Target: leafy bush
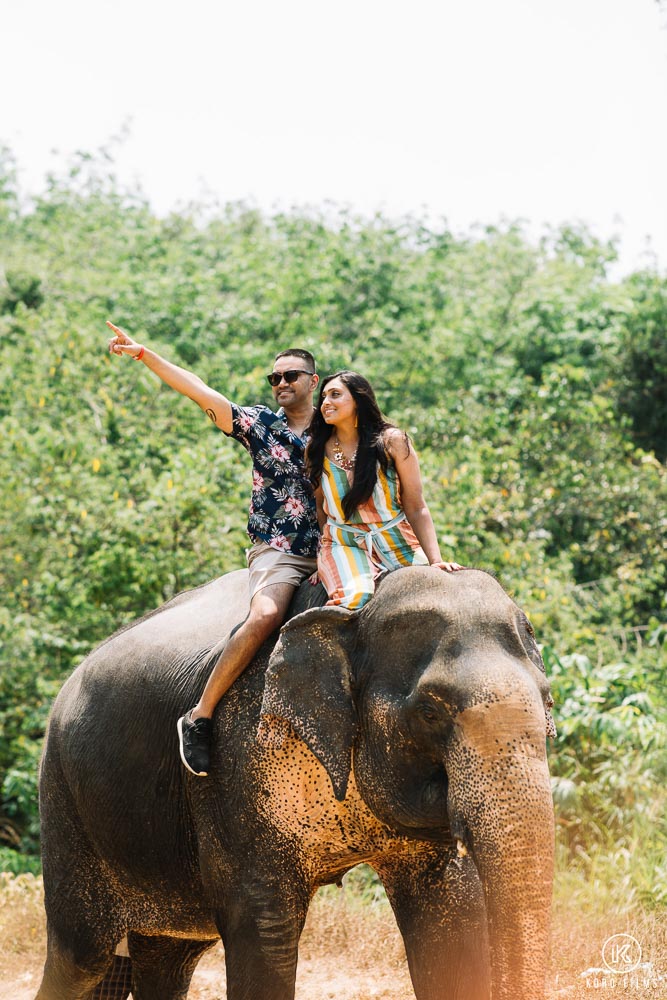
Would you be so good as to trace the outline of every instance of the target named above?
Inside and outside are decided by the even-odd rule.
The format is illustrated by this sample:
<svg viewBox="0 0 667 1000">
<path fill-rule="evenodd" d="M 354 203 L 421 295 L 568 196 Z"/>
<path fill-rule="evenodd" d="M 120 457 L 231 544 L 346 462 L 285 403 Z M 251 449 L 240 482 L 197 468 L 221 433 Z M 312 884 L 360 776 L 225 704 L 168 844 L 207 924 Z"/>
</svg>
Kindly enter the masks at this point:
<svg viewBox="0 0 667 1000">
<path fill-rule="evenodd" d="M 660 461 L 667 459 L 667 282 L 656 273 L 642 272 L 631 277 L 626 284 L 632 299 L 632 308 L 628 310 L 619 345 L 615 375 L 617 382 L 617 396 L 619 412 L 630 419 L 634 441 L 646 451 L 653 451 Z"/>
<path fill-rule="evenodd" d="M 558 657 L 551 648 L 543 651 L 556 702 L 559 738 L 551 754 L 552 780 L 560 840 L 572 858 L 589 865 L 591 858 L 604 851 L 618 858 L 625 852 L 637 867 L 632 878 L 647 888 L 653 887 L 650 874 L 645 879 L 647 863 L 662 865 L 667 851 L 667 834 L 662 823 L 667 805 L 667 715 L 663 691 L 667 649 L 664 627 L 657 627 L 647 633 L 639 652 L 623 661 L 593 664 L 588 656 L 578 653 Z M 638 844 L 646 849 L 637 853 Z"/>
</svg>

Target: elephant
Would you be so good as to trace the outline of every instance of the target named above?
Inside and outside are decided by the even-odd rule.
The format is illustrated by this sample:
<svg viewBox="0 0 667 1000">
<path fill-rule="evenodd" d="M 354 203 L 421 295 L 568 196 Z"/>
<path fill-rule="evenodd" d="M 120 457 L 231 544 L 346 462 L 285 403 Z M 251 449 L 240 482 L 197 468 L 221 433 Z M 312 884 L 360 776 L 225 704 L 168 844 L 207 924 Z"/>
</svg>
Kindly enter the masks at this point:
<svg viewBox="0 0 667 1000">
<path fill-rule="evenodd" d="M 247 612 L 246 570 L 238 570 L 177 597 L 100 644 L 67 679 L 52 708 L 40 769 L 40 805 L 48 948 L 38 1000 L 82 1000 L 109 974 L 117 943 L 127 935 L 135 1000 L 185 999 L 198 958 L 221 937 L 225 948 L 228 1000 L 293 1000 L 299 939 L 312 895 L 362 861 L 371 865 L 381 878 L 401 932 L 416 1000 L 537 1000 L 544 997 L 553 873 L 554 822 L 546 748 L 549 688 L 531 624 L 491 574 L 472 568 L 449 574 L 435 567 L 405 567 L 385 575 L 371 601 L 358 611 L 323 605 L 324 592 L 305 582 L 296 593 L 288 620 L 225 695 L 214 717 L 214 747 L 209 777 L 194 777 L 180 765 L 175 722 L 198 696 L 224 639 Z"/>
</svg>

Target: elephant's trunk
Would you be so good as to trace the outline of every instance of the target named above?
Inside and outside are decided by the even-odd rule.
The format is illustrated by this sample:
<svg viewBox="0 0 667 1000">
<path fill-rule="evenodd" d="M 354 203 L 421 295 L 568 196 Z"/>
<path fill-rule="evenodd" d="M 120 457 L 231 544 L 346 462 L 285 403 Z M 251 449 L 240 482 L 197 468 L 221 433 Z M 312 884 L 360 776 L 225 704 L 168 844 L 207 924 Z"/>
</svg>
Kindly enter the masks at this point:
<svg viewBox="0 0 667 1000">
<path fill-rule="evenodd" d="M 487 912 L 491 958 L 492 1000 L 542 1000 L 545 992 L 546 963 L 548 958 L 554 846 L 553 806 L 546 760 L 544 716 L 540 706 L 527 706 L 526 700 L 512 697 L 494 703 L 476 704 L 461 713 L 447 766 L 450 785 L 448 803 L 453 834 L 459 841 L 459 851 L 472 853 L 483 885 Z"/>
</svg>

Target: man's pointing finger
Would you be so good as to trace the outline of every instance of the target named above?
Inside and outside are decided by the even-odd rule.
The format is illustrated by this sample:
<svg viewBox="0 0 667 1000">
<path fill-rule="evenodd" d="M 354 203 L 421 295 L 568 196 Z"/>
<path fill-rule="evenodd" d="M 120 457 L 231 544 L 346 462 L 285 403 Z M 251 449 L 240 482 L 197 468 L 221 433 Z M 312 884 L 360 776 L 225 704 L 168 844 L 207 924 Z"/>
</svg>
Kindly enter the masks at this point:
<svg viewBox="0 0 667 1000">
<path fill-rule="evenodd" d="M 118 336 L 125 338 L 128 336 L 122 329 L 114 324 L 110 320 L 106 320 L 106 325 Z"/>
</svg>

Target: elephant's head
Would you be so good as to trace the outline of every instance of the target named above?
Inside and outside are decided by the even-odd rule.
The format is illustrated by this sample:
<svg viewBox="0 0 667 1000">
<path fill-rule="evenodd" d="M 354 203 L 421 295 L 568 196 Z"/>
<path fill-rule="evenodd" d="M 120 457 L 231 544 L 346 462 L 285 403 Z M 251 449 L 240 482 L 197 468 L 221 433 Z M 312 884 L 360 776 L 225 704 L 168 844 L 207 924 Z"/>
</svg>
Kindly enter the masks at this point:
<svg viewBox="0 0 667 1000">
<path fill-rule="evenodd" d="M 392 572 L 362 611 L 352 613 L 333 607 L 308 611 L 285 624 L 268 668 L 262 714 L 286 719 L 327 770 L 337 798 L 344 799 L 351 767 L 361 795 L 378 818 L 399 834 L 449 843 L 452 836 L 474 859 L 484 887 L 493 959 L 494 997 L 523 997 L 522 983 L 534 982 L 546 952 L 553 863 L 553 812 L 546 758 L 547 721 L 551 702 L 542 662 L 527 618 L 489 574 L 472 570 L 451 574 L 430 568 L 414 568 Z"/>
</svg>

